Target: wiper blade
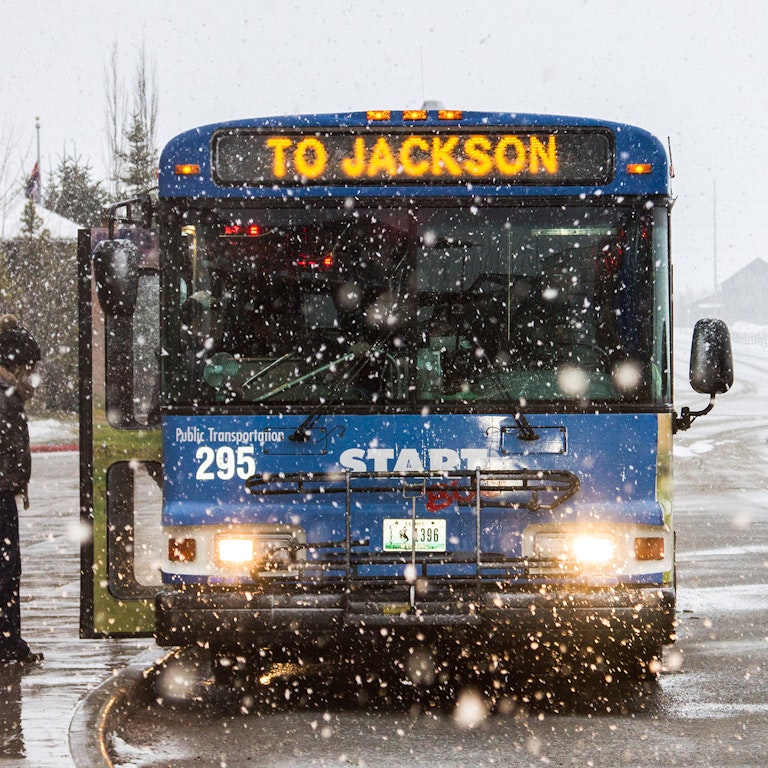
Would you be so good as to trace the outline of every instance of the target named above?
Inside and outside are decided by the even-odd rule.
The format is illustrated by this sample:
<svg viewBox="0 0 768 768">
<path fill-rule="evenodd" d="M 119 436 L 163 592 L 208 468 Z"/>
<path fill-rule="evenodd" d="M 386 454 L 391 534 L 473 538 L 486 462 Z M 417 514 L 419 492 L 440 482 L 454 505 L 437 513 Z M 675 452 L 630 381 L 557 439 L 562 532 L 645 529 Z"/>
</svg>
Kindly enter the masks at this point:
<svg viewBox="0 0 768 768">
<path fill-rule="evenodd" d="M 272 361 L 245 380 L 241 386 L 244 388 L 260 378 L 269 371 L 281 363 L 292 357 L 294 353 L 293 352 L 289 352 Z"/>
<path fill-rule="evenodd" d="M 234 356 L 227 352 L 218 352 L 206 361 L 203 373 L 203 380 L 212 388 L 217 389 L 223 386 L 229 388 L 232 381 L 237 375 L 240 370 L 241 364 Z M 295 352 L 291 351 L 269 362 L 254 373 L 238 386 L 236 390 L 243 390 L 282 363 L 294 356 Z"/>
<path fill-rule="evenodd" d="M 281 393 L 296 386 L 317 375 L 331 369 L 340 363 L 354 359 L 353 353 L 349 352 L 340 357 L 313 369 L 302 375 L 282 383 L 256 398 L 255 402 L 262 402 L 277 394 Z"/>
<path fill-rule="evenodd" d="M 312 428 L 322 414 L 322 412 L 317 405 L 310 414 L 297 428 L 289 437 L 289 440 L 295 442 L 308 442 L 310 439 L 310 433 Z"/>
<path fill-rule="evenodd" d="M 352 369 L 347 377 L 343 377 L 336 382 L 330 395 L 325 401 L 317 404 L 305 419 L 289 437 L 292 442 L 309 442 L 311 429 L 328 408 L 338 403 L 341 392 L 349 387 L 357 378 L 370 360 L 374 357 L 375 353 L 384 347 L 389 335 L 385 338 L 379 339 L 371 346 L 361 343 L 353 344 L 349 352 L 340 360 L 352 360 L 360 354 L 360 358 Z"/>
<path fill-rule="evenodd" d="M 515 409 L 513 417 L 518 428 L 518 439 L 526 441 L 534 441 L 539 439 L 539 435 L 535 431 L 528 421 L 521 402 L 515 399 L 501 379 L 498 371 L 491 361 L 484 354 L 483 356 L 490 368 L 493 380 L 499 390 L 508 402 L 513 405 Z"/>
</svg>

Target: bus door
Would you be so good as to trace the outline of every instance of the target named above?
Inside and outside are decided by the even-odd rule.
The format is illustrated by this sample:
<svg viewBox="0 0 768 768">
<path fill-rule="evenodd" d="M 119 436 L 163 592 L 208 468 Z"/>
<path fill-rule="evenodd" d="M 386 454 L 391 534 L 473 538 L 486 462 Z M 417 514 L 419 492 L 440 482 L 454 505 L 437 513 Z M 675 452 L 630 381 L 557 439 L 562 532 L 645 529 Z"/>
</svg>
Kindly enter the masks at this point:
<svg viewBox="0 0 768 768">
<path fill-rule="evenodd" d="M 158 238 L 156 232 L 136 224 L 118 222 L 109 228 L 80 230 L 78 241 L 79 287 L 80 461 L 81 567 L 80 637 L 115 637 L 151 635 L 154 630 L 154 596 L 160 584 L 158 543 L 161 517 L 161 444 L 159 422 L 159 281 Z"/>
</svg>

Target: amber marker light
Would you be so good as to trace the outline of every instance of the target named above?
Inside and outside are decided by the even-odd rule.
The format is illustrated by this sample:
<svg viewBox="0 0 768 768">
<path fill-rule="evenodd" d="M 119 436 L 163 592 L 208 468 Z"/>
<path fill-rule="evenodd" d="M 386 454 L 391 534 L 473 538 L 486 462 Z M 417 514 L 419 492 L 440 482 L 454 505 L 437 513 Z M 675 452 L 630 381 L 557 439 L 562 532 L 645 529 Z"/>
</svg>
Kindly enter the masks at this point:
<svg viewBox="0 0 768 768">
<path fill-rule="evenodd" d="M 661 537 L 644 537 L 642 538 L 635 538 L 634 543 L 635 556 L 637 560 L 646 561 L 651 560 L 658 561 L 664 559 L 664 539 Z"/>
<path fill-rule="evenodd" d="M 196 554 L 196 541 L 192 538 L 170 538 L 168 544 L 168 559 L 172 562 L 191 562 L 195 560 Z"/>
<path fill-rule="evenodd" d="M 648 163 L 628 163 L 626 169 L 628 174 L 637 175 L 641 175 L 648 174 L 652 172 L 652 164 Z"/>
<path fill-rule="evenodd" d="M 175 171 L 176 175 L 188 176 L 191 175 L 200 175 L 200 164 L 177 164 L 175 167 Z"/>
<path fill-rule="evenodd" d="M 390 120 L 390 110 L 368 110 L 366 114 L 368 121 L 375 121 Z"/>
<path fill-rule="evenodd" d="M 438 111 L 438 119 L 443 120 L 458 120 L 462 119 L 463 114 L 462 110 L 450 110 L 442 109 Z"/>
<path fill-rule="evenodd" d="M 402 116 L 403 120 L 427 120 L 427 110 L 404 110 Z"/>
</svg>

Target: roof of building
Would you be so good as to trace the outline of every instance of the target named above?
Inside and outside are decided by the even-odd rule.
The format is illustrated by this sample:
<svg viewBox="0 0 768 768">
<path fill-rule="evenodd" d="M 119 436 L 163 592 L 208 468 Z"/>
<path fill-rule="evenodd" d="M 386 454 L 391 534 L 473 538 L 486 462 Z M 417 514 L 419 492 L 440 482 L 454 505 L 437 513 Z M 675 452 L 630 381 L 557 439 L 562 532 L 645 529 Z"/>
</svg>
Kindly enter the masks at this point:
<svg viewBox="0 0 768 768">
<path fill-rule="evenodd" d="M 722 281 L 721 286 L 721 290 L 728 287 L 731 284 L 737 283 L 742 281 L 746 278 L 751 280 L 764 275 L 768 272 L 768 262 L 759 257 L 753 260 L 748 264 Z"/>
<path fill-rule="evenodd" d="M 80 225 L 45 208 L 39 204 L 35 204 L 36 212 L 43 222 L 43 228 L 47 229 L 53 239 L 62 240 L 76 240 Z M 20 236 L 21 232 L 22 213 L 28 201 L 22 194 L 5 209 L 0 209 L 0 240 L 9 240 Z"/>
</svg>

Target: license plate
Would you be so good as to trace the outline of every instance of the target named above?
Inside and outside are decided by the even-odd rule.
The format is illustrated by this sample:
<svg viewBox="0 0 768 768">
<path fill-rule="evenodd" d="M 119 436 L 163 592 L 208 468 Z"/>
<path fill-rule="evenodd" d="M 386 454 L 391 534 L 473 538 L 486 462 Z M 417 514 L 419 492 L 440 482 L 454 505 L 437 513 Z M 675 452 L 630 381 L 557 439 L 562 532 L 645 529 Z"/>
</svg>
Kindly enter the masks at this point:
<svg viewBox="0 0 768 768">
<path fill-rule="evenodd" d="M 414 551 L 446 551 L 446 519 L 415 519 L 404 518 L 402 519 L 385 519 L 383 523 L 383 547 L 385 551 Z"/>
</svg>

